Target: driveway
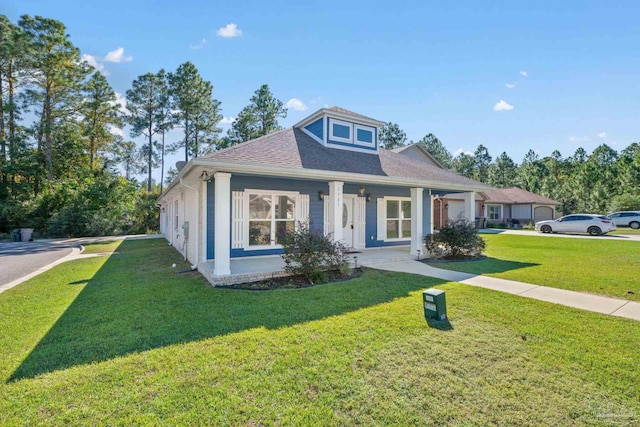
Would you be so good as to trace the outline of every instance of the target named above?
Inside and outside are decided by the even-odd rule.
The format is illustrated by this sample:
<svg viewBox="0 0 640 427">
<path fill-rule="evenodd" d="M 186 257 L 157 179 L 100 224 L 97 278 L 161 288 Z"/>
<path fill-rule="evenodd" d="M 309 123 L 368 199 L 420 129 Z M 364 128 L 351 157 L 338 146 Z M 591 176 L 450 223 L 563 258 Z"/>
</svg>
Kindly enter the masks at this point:
<svg viewBox="0 0 640 427">
<path fill-rule="evenodd" d="M 78 247 L 78 243 L 67 239 L 62 240 L 52 240 L 28 242 L 0 242 L 0 287 L 34 272 L 72 253 L 73 247 Z"/>
</svg>

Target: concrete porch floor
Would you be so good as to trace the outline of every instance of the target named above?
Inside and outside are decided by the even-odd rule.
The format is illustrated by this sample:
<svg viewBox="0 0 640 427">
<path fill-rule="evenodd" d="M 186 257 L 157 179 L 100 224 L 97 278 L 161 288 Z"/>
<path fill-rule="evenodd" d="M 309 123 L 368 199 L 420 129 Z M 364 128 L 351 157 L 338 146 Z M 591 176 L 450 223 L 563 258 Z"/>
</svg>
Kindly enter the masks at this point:
<svg viewBox="0 0 640 427">
<path fill-rule="evenodd" d="M 273 255 L 269 256 L 262 256 L 238 258 L 231 259 L 231 276 L 214 277 L 215 260 L 200 263 L 197 270 L 213 285 L 229 285 L 286 276 L 287 274 L 284 270 L 285 265 L 280 255 Z M 371 248 L 359 250 L 349 255 L 351 265 L 375 267 L 379 263 L 417 259 L 415 255 L 410 255 L 410 245 L 379 248 Z"/>
</svg>

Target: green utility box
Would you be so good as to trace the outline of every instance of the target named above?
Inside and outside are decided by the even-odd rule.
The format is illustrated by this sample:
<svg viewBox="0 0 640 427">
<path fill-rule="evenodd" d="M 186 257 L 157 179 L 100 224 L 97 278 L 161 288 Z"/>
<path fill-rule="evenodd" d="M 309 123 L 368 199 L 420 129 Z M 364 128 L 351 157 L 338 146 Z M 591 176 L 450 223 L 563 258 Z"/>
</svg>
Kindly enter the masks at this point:
<svg viewBox="0 0 640 427">
<path fill-rule="evenodd" d="M 423 298 L 424 314 L 426 319 L 444 320 L 447 318 L 446 311 L 446 306 L 445 291 L 432 288 L 423 291 Z"/>
</svg>

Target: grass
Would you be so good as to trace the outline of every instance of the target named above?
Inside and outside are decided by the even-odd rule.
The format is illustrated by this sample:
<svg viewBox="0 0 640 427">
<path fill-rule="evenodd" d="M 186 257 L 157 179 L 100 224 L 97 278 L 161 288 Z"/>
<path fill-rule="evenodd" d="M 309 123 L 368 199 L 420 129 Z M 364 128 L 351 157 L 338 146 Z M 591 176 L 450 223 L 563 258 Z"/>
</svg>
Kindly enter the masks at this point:
<svg viewBox="0 0 640 427">
<path fill-rule="evenodd" d="M 637 301 L 640 301 L 640 282 L 637 277 L 640 254 L 640 242 L 600 239 L 557 238 L 553 237 L 497 234 L 485 234 L 487 259 L 466 263 L 437 263 L 436 267 L 446 269 L 512 280 L 570 290 L 600 294 Z"/>
<path fill-rule="evenodd" d="M 260 292 L 210 288 L 197 274 L 176 274 L 186 264 L 163 240 L 124 241 L 116 249 L 117 255 L 68 262 L 0 295 L 0 318 L 4 324 L 0 342 L 0 425 L 337 425 L 610 425 L 612 421 L 640 419 L 640 352 L 640 322 L 572 309 L 479 288 L 422 277 L 371 270 L 352 281 L 301 289 Z M 425 323 L 420 290 L 432 286 L 446 290 L 450 323 Z"/>
</svg>

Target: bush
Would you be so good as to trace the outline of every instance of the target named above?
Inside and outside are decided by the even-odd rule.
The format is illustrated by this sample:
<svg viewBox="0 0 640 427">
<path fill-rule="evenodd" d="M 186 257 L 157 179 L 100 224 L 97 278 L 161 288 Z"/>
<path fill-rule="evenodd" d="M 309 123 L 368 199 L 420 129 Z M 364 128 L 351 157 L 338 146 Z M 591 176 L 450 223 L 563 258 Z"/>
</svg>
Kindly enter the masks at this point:
<svg viewBox="0 0 640 427">
<path fill-rule="evenodd" d="M 296 230 L 285 237 L 282 242 L 284 251 L 282 257 L 285 263 L 285 270 L 292 274 L 302 276 L 312 284 L 326 280 L 326 271 L 333 270 L 344 272 L 348 270 L 348 256 L 346 252 L 346 246 L 339 242 L 334 242 L 330 236 L 324 236 L 320 230 L 311 230 L 309 222 L 299 222 Z"/>
<path fill-rule="evenodd" d="M 424 239 L 427 251 L 434 257 L 441 257 L 449 259 L 460 259 L 479 256 L 486 245 L 484 240 L 478 235 L 473 222 L 461 218 L 460 220 L 452 221 L 440 229 L 439 233 L 426 235 Z"/>
</svg>

